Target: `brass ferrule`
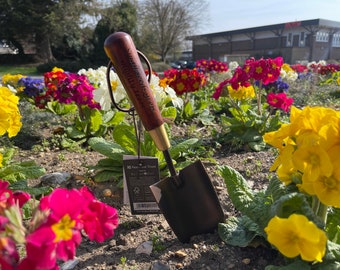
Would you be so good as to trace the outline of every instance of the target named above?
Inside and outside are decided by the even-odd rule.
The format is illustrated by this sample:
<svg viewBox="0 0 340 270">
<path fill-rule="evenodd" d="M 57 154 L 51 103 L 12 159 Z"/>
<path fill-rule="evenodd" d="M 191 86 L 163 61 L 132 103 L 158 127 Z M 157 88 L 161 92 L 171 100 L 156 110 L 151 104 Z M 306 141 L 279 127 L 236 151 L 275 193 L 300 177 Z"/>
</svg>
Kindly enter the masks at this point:
<svg viewBox="0 0 340 270">
<path fill-rule="evenodd" d="M 162 125 L 154 129 L 148 131 L 154 142 L 156 146 L 159 150 L 163 151 L 169 148 L 170 148 L 170 143 L 164 124 L 162 124 Z"/>
</svg>

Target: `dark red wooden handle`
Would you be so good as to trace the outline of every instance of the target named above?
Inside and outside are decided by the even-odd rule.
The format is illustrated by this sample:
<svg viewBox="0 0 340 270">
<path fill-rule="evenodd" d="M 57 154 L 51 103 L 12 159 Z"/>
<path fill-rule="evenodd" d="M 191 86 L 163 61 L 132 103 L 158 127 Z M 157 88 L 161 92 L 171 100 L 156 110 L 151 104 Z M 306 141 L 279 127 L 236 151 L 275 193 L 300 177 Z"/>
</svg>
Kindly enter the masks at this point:
<svg viewBox="0 0 340 270">
<path fill-rule="evenodd" d="M 122 83 L 141 120 L 144 126 L 147 131 L 157 128 L 164 123 L 155 98 L 150 87 L 141 62 L 131 36 L 123 32 L 117 32 L 112 34 L 105 40 L 104 47 L 106 54 L 110 59 L 114 68 Z"/>
</svg>

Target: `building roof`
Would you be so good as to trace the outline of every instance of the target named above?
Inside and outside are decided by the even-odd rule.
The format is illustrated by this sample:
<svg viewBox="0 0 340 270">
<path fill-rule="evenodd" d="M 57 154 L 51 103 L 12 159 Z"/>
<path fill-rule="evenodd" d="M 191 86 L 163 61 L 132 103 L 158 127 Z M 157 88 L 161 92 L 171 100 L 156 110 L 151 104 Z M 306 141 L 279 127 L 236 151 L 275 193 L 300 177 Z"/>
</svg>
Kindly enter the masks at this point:
<svg viewBox="0 0 340 270">
<path fill-rule="evenodd" d="M 185 39 L 190 40 L 194 40 L 194 39 L 203 37 L 207 38 L 211 38 L 219 36 L 225 36 L 238 34 L 242 34 L 252 32 L 283 30 L 284 29 L 302 26 L 307 28 L 313 26 L 317 26 L 325 28 L 336 28 L 340 30 L 340 22 L 322 19 L 313 19 L 311 20 L 297 21 L 277 24 L 262 26 L 235 30 L 218 32 L 213 33 L 190 36 L 189 36 Z"/>
</svg>

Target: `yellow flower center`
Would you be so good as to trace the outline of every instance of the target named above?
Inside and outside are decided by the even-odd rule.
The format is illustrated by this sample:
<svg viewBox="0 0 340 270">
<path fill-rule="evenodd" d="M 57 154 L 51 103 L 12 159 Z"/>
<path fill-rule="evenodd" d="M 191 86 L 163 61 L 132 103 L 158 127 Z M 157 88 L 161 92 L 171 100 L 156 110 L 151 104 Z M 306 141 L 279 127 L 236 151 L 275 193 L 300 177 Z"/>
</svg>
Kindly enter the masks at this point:
<svg viewBox="0 0 340 270">
<path fill-rule="evenodd" d="M 325 177 L 324 180 L 324 184 L 328 189 L 332 189 L 336 188 L 337 184 L 336 178 L 335 180 L 333 176 L 330 177 Z"/>
<path fill-rule="evenodd" d="M 111 87 L 113 92 L 115 92 L 117 88 L 118 84 L 118 81 L 111 81 Z"/>
<path fill-rule="evenodd" d="M 311 154 L 310 159 L 310 164 L 312 165 L 316 165 L 320 164 L 319 156 L 315 154 Z"/>
<path fill-rule="evenodd" d="M 256 67 L 256 73 L 260 74 L 261 72 L 262 74 L 262 67 Z"/>
<path fill-rule="evenodd" d="M 70 240 L 72 237 L 72 229 L 75 225 L 75 221 L 71 219 L 69 215 L 67 214 L 61 218 L 59 222 L 51 226 L 53 231 L 56 235 L 54 242 L 65 241 Z"/>
</svg>

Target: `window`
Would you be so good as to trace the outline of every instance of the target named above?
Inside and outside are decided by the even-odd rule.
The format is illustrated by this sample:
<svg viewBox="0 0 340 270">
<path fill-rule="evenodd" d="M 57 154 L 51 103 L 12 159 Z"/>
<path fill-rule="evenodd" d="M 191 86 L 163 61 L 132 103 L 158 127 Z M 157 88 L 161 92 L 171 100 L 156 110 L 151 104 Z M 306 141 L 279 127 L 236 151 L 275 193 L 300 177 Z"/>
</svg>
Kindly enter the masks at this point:
<svg viewBox="0 0 340 270">
<path fill-rule="evenodd" d="M 300 41 L 299 45 L 300 47 L 304 47 L 305 45 L 305 32 L 301 32 L 300 35 Z"/>
<path fill-rule="evenodd" d="M 319 42 L 328 42 L 329 38 L 329 33 L 320 31 L 318 33 L 317 31 L 316 37 L 316 41 Z"/>
<path fill-rule="evenodd" d="M 287 47 L 291 47 L 292 45 L 292 33 L 288 33 L 286 45 Z"/>
<path fill-rule="evenodd" d="M 336 33 L 333 35 L 332 46 L 335 47 L 340 47 L 340 33 Z"/>
</svg>

